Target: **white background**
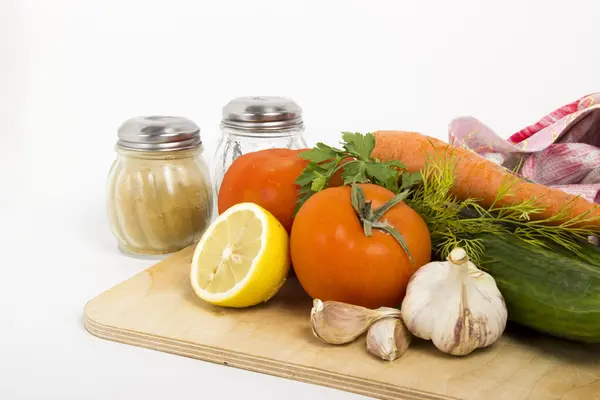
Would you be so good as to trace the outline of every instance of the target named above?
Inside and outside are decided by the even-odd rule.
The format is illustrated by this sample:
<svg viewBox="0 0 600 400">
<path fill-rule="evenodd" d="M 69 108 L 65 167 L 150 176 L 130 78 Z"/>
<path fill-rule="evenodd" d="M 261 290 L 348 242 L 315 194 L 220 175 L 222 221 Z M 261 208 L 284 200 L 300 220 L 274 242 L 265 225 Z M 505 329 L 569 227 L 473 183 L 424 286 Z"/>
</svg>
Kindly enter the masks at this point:
<svg viewBox="0 0 600 400">
<path fill-rule="evenodd" d="M 412 129 L 446 140 L 449 120 L 460 115 L 474 115 L 505 137 L 561 106 L 600 89 L 600 53 L 598 49 L 598 1 L 485 1 L 317 0 L 311 1 L 255 0 L 171 1 L 129 0 L 0 0 L 0 231 L 3 255 L 0 265 L 0 399 L 179 399 L 218 398 L 353 399 L 351 394 L 96 339 L 82 328 L 82 306 L 91 298 L 153 264 L 121 256 L 107 227 L 104 210 L 104 190 L 118 125 L 131 116 L 147 114 L 184 115 L 200 124 L 209 161 L 215 148 L 222 105 L 234 97 L 246 95 L 289 96 L 303 106 L 309 144 L 320 140 L 335 144 L 341 130 Z"/>
</svg>

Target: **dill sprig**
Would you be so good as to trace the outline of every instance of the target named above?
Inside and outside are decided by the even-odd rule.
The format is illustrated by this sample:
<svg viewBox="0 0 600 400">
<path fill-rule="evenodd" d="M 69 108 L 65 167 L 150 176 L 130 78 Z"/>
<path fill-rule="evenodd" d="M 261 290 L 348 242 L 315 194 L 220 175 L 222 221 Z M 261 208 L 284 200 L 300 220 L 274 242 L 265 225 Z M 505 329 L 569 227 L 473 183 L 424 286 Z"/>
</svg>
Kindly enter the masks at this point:
<svg viewBox="0 0 600 400">
<path fill-rule="evenodd" d="M 497 235 L 513 235 L 533 246 L 549 248 L 549 243 L 553 243 L 566 250 L 585 259 L 586 255 L 582 251 L 581 241 L 587 241 L 589 237 L 598 235 L 598 228 L 593 225 L 600 217 L 589 215 L 590 211 L 572 217 L 573 200 L 562 207 L 551 217 L 541 219 L 531 217 L 542 212 L 543 208 L 539 206 L 542 196 L 527 199 L 519 203 L 502 205 L 504 199 L 513 195 L 515 183 L 519 180 L 513 175 L 508 173 L 491 205 L 486 208 L 481 206 L 478 199 L 472 198 L 461 201 L 451 194 L 451 189 L 455 182 L 456 159 L 451 151 L 448 156 L 429 155 L 422 173 L 422 183 L 414 188 L 406 202 L 422 216 L 430 229 L 434 250 L 443 260 L 455 246 L 464 247 L 474 262 L 482 262 L 485 249 L 479 235 L 485 233 Z"/>
<path fill-rule="evenodd" d="M 442 259 L 446 258 L 453 248 L 462 247 L 466 250 L 470 258 L 475 262 L 483 258 L 484 248 L 482 241 L 475 236 L 482 232 L 503 233 L 507 230 L 501 225 L 492 220 L 480 218 L 476 211 L 480 207 L 474 198 L 461 201 L 451 194 L 451 190 L 454 184 L 454 165 L 448 162 L 431 158 L 426 162 L 426 166 L 421 172 L 422 182 L 414 186 L 409 197 L 405 202 L 412 208 L 424 219 L 430 231 L 433 249 Z"/>
</svg>

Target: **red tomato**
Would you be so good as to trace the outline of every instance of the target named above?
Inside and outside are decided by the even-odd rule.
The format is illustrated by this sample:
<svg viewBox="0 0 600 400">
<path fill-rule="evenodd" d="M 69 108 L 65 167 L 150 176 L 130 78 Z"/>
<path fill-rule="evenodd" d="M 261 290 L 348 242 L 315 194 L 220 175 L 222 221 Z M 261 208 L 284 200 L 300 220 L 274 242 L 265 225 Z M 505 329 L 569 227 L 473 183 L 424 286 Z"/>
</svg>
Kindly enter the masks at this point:
<svg viewBox="0 0 600 400">
<path fill-rule="evenodd" d="M 291 229 L 299 187 L 294 182 L 309 162 L 297 156 L 299 153 L 308 149 L 295 150 L 279 148 L 274 148 L 248 153 L 237 158 L 226 171 L 218 195 L 218 210 L 220 214 L 233 205 L 244 202 L 254 202 L 273 214 L 289 233 Z"/>
<path fill-rule="evenodd" d="M 431 240 L 429 231 L 422 217 L 402 201 L 386 212 L 380 220 L 388 223 L 402 235 L 415 262 L 413 265 L 401 245 L 389 234 L 373 228 L 372 236 L 366 236 L 351 203 L 351 188 L 347 186 L 327 188 L 311 196 L 300 209 L 296 216 L 291 232 L 290 251 L 295 273 L 304 289 L 311 297 L 323 300 L 335 300 L 371 308 L 384 306 L 398 307 L 404 297 L 409 279 L 416 270 L 431 260 Z M 394 197 L 394 193 L 380 186 L 372 184 L 361 184 L 367 201 L 371 200 L 373 209 L 379 207 Z"/>
</svg>

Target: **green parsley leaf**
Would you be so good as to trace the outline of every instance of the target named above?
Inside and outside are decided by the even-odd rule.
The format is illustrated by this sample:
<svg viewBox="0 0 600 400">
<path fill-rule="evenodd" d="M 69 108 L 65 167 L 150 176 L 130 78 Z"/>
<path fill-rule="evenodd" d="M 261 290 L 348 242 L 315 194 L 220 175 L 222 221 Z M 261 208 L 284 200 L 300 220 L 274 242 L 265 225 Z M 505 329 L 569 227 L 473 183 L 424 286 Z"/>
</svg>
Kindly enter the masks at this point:
<svg viewBox="0 0 600 400">
<path fill-rule="evenodd" d="M 312 149 L 305 151 L 300 152 L 298 155 L 303 159 L 317 163 L 319 163 L 330 160 L 332 158 L 332 154 L 319 148 L 312 148 Z"/>
<path fill-rule="evenodd" d="M 347 151 L 351 153 L 361 160 L 366 161 L 370 159 L 370 155 L 373 150 L 375 146 L 375 136 L 370 133 L 363 135 L 359 133 L 343 132 L 342 137 L 344 141 L 344 147 Z"/>
<path fill-rule="evenodd" d="M 295 185 L 296 184 L 300 186 L 304 186 L 308 184 L 311 184 L 315 176 L 314 170 L 309 168 L 305 168 L 295 181 Z"/>
<path fill-rule="evenodd" d="M 365 162 L 361 161 L 352 161 L 344 164 L 342 175 L 343 182 L 345 185 L 353 183 L 364 183 L 369 182 L 365 173 L 366 171 Z"/>
<path fill-rule="evenodd" d="M 336 166 L 337 160 L 330 160 L 319 164 L 317 164 L 318 170 L 324 174 L 326 174 L 330 172 Z"/>
<path fill-rule="evenodd" d="M 335 157 L 338 153 L 342 153 L 344 151 L 343 150 L 332 147 L 321 142 L 318 142 L 316 145 L 317 148 L 323 152 L 329 154 L 333 157 Z"/>
<path fill-rule="evenodd" d="M 399 176 L 397 171 L 388 167 L 384 164 L 375 162 L 370 162 L 366 164 L 366 171 L 369 177 L 373 179 L 375 183 L 385 187 L 390 190 L 395 191 L 398 189 L 398 180 Z"/>
<path fill-rule="evenodd" d="M 408 173 L 408 172 L 402 174 L 402 184 L 401 182 L 400 190 L 405 190 L 403 189 L 409 188 L 418 183 L 422 181 L 422 176 L 420 172 Z"/>
<path fill-rule="evenodd" d="M 374 161 L 385 165 L 391 168 L 391 167 L 400 169 L 404 169 L 406 168 L 405 164 L 404 164 L 397 160 L 394 160 L 383 162 L 376 158 L 375 157 Z"/>
<path fill-rule="evenodd" d="M 312 181 L 311 188 L 312 191 L 317 192 L 324 189 L 325 185 L 327 182 L 327 176 L 324 175 L 318 172 L 314 172 L 315 176 L 314 180 Z"/>
</svg>

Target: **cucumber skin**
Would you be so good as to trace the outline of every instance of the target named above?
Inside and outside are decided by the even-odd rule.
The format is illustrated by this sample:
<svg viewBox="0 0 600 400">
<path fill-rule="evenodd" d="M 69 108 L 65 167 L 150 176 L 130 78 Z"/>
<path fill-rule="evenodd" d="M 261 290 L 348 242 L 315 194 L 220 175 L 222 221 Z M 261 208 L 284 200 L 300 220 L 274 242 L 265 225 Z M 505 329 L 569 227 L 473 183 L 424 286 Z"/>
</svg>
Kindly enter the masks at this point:
<svg viewBox="0 0 600 400">
<path fill-rule="evenodd" d="M 591 264 L 552 245 L 553 251 L 532 246 L 514 236 L 499 237 L 489 234 L 477 235 L 483 242 L 485 249 L 481 267 L 493 277 L 506 302 L 509 320 L 519 324 L 553 336 L 585 343 L 600 343 L 600 252 L 591 245 L 586 245 L 584 251 L 595 263 Z"/>
</svg>

